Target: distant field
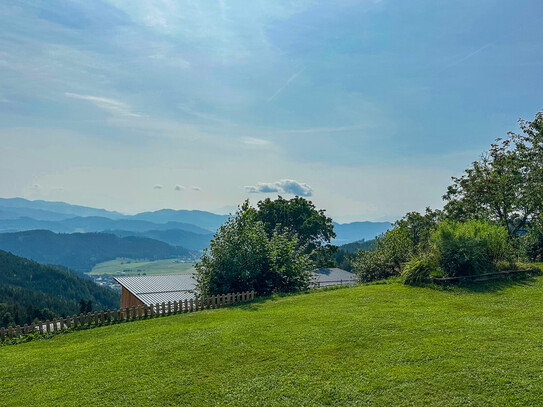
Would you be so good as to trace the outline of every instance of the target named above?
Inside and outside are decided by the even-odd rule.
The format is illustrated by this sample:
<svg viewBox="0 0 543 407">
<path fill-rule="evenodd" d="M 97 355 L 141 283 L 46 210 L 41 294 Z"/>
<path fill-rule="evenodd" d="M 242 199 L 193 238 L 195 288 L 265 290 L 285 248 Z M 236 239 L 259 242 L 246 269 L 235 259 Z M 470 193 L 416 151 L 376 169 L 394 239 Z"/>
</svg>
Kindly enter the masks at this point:
<svg viewBox="0 0 543 407">
<path fill-rule="evenodd" d="M 176 259 L 167 259 L 152 261 L 138 261 L 130 259 L 117 259 L 97 264 L 89 274 L 94 275 L 136 275 L 146 273 L 147 275 L 158 274 L 189 274 L 194 272 L 194 262 L 187 263 Z"/>
</svg>

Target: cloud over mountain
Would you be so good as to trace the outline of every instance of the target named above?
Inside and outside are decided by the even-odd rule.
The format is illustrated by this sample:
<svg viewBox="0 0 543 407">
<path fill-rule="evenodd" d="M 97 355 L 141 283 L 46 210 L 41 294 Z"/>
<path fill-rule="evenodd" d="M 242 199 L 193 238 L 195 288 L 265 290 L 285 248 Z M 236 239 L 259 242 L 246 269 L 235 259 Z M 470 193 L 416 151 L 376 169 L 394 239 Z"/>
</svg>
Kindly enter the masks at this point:
<svg viewBox="0 0 543 407">
<path fill-rule="evenodd" d="M 295 180 L 283 179 L 272 183 L 260 182 L 253 186 L 245 186 L 246 191 L 250 193 L 267 193 L 282 192 L 295 195 L 301 196 L 308 197 L 312 195 L 312 187 L 305 183 L 302 183 Z"/>
</svg>

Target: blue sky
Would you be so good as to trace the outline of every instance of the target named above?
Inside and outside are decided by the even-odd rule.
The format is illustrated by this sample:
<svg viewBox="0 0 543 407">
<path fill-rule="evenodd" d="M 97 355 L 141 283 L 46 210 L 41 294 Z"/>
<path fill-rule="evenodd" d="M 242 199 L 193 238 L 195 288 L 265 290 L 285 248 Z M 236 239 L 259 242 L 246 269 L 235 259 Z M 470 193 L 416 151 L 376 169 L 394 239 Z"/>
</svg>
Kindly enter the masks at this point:
<svg viewBox="0 0 543 407">
<path fill-rule="evenodd" d="M 543 38 L 541 1 L 490 1 L 373 0 L 328 2 L 263 0 L 253 1 L 175 1 L 171 0 L 1 1 L 0 6 L 0 196 L 64 201 L 130 212 L 168 207 L 227 211 L 248 197 L 254 202 L 267 196 L 303 194 L 339 221 L 395 219 L 408 211 L 442 206 L 441 197 L 450 181 L 480 155 L 494 139 L 518 128 L 517 118 L 531 119 L 543 106 Z"/>
</svg>

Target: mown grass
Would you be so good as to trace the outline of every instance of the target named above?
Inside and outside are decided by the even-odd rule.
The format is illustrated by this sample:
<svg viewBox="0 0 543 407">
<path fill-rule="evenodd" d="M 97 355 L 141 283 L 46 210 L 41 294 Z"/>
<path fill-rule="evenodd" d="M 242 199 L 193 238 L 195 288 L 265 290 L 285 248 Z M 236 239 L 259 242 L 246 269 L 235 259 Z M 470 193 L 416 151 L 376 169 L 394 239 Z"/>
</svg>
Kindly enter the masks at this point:
<svg viewBox="0 0 543 407">
<path fill-rule="evenodd" d="M 182 262 L 177 259 L 166 259 L 151 261 L 138 261 L 130 259 L 117 259 L 97 264 L 91 271 L 89 275 L 136 275 L 144 273 L 148 275 L 159 274 L 192 274 L 195 270 L 193 264 L 195 262 Z"/>
<path fill-rule="evenodd" d="M 235 405 L 385 405 L 476 406 L 543 405 L 543 277 L 531 277 L 524 280 L 509 280 L 450 289 L 408 287 L 397 283 L 364 286 L 265 299 L 231 308 L 179 315 L 76 332 L 18 345 L 0 348 L 0 405 Z"/>
</svg>

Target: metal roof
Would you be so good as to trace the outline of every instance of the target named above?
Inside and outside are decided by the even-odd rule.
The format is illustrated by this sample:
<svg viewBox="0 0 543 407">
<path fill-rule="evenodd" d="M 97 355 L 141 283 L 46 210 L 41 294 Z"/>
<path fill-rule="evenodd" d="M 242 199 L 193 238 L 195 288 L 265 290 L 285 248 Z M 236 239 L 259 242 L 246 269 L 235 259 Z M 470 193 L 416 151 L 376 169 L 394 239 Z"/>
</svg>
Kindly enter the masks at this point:
<svg viewBox="0 0 543 407">
<path fill-rule="evenodd" d="M 320 283 L 329 282 L 341 282 L 339 281 L 348 282 L 355 282 L 356 278 L 355 274 L 339 268 L 322 268 L 313 271 L 313 275 L 316 282 L 322 282 Z"/>
<path fill-rule="evenodd" d="M 146 305 L 157 304 L 157 303 L 178 301 L 194 297 L 193 292 L 196 286 L 196 281 L 192 274 L 173 274 L 169 275 L 124 276 L 114 277 L 114 280 L 135 296 Z"/>
</svg>

